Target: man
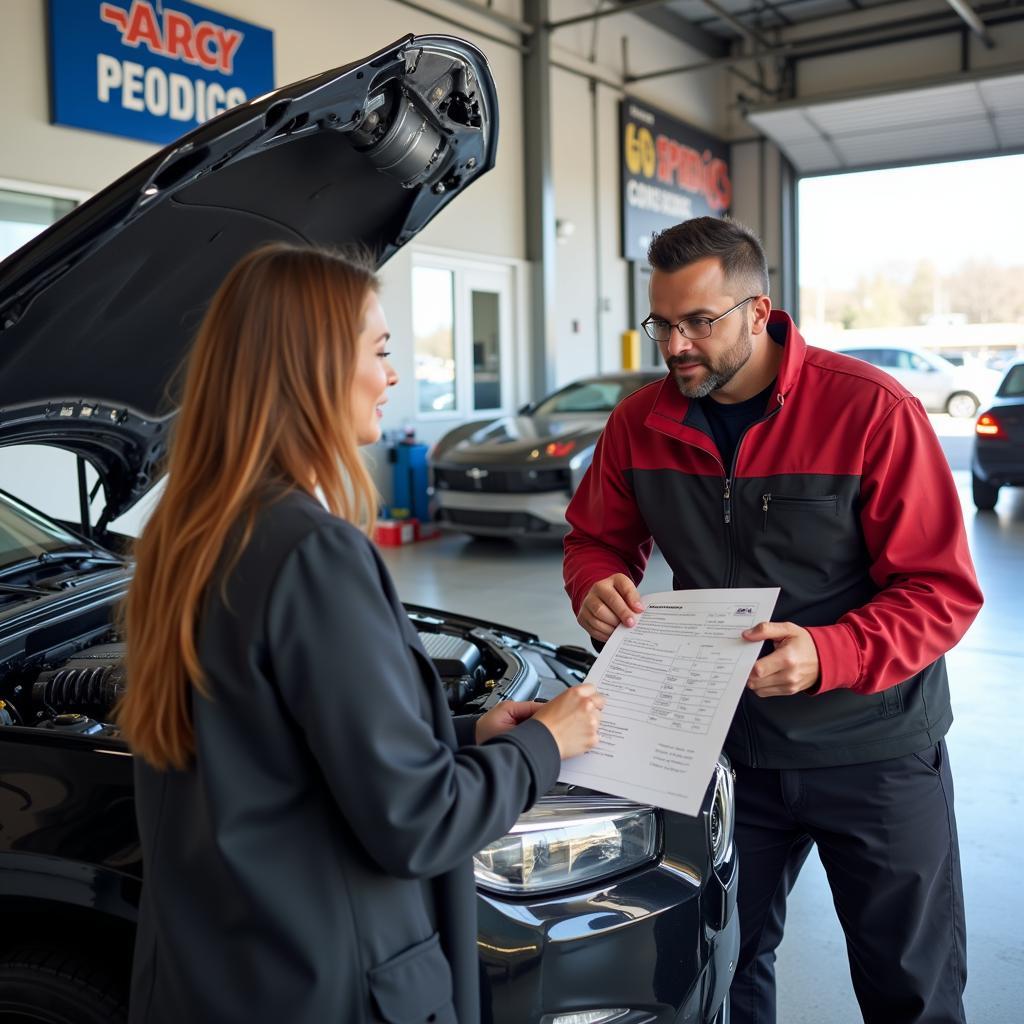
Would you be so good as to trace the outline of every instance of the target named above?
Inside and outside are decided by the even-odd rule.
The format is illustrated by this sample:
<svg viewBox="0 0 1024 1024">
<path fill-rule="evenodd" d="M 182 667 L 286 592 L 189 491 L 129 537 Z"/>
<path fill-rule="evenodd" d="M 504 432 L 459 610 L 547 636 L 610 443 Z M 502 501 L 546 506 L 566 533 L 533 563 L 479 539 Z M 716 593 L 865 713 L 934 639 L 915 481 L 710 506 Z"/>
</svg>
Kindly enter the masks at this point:
<svg viewBox="0 0 1024 1024">
<path fill-rule="evenodd" d="M 733 1024 L 775 1021 L 774 952 L 782 938 L 786 898 L 813 843 L 817 844 L 847 941 L 853 985 L 868 1024 L 964 1024 L 962 997 L 966 974 L 963 903 L 950 771 L 944 739 L 952 718 L 943 656 L 962 636 L 982 605 L 951 474 L 921 404 L 893 379 L 861 361 L 807 346 L 787 314 L 771 309 L 765 256 L 756 236 L 729 220 L 697 218 L 664 231 L 649 246 L 651 313 L 642 326 L 659 346 L 670 373 L 625 399 L 611 415 L 588 471 L 569 509 L 563 576 L 579 621 L 595 641 L 605 641 L 620 622 L 630 627 L 643 606 L 636 589 L 655 541 L 672 569 L 675 588 L 782 587 L 774 620 L 743 633 L 766 647 L 752 671 L 725 745 L 736 771 L 741 951 L 731 995 Z"/>
</svg>

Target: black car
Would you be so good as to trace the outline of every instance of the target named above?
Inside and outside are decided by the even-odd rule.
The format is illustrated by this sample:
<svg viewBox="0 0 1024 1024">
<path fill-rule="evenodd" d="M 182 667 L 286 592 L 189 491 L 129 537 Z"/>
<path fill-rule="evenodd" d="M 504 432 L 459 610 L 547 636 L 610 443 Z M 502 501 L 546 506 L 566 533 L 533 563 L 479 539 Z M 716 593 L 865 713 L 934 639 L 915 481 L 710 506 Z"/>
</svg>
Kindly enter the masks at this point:
<svg viewBox="0 0 1024 1024">
<path fill-rule="evenodd" d="M 1016 363 L 1009 368 L 999 386 L 992 402 L 976 421 L 974 444 L 971 463 L 973 500 L 979 510 L 993 510 L 997 501 L 1001 486 L 1024 486 L 1024 363 Z"/>
<path fill-rule="evenodd" d="M 443 436 L 430 452 L 435 519 L 443 528 L 481 536 L 563 535 L 568 529 L 565 514 L 570 498 L 590 465 L 598 439 L 612 410 L 622 399 L 639 388 L 664 377 L 665 369 L 610 373 L 576 380 L 538 401 L 522 407 L 516 416 L 466 422 Z"/>
<path fill-rule="evenodd" d="M 496 106 L 491 75 L 480 52 L 457 39 L 408 37 L 364 60 L 234 108 L 151 158 L 0 264 L 0 444 L 41 443 L 68 449 L 79 457 L 80 522 L 59 522 L 0 491 L 0 1019 L 72 1024 L 123 1022 L 143 874 L 133 801 L 132 756 L 110 718 L 125 683 L 117 609 L 132 575 L 124 538 L 110 524 L 155 484 L 173 415 L 172 380 L 205 305 L 226 270 L 254 246 L 279 238 L 370 245 L 385 260 L 495 159 Z M 720 763 L 698 817 L 689 817 L 558 785 L 503 838 L 476 856 L 484 1017 L 495 1024 L 622 1024 L 724 1021 L 738 942 L 731 772 Z M 579 648 L 550 646 L 527 632 L 411 607 L 409 613 L 440 673 L 454 713 L 482 711 L 505 699 L 549 698 L 584 679 L 593 658 Z"/>
</svg>

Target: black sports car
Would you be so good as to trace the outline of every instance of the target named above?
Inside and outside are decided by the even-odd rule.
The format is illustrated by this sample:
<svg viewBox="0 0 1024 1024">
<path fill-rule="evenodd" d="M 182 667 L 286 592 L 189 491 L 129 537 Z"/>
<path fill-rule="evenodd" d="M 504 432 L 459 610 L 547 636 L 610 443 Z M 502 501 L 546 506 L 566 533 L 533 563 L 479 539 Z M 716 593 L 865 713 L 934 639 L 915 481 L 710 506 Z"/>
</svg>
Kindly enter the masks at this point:
<svg viewBox="0 0 1024 1024">
<path fill-rule="evenodd" d="M 664 369 L 618 372 L 580 379 L 519 410 L 517 416 L 467 422 L 443 436 L 430 452 L 436 520 L 445 528 L 481 536 L 562 535 L 567 529 L 565 514 L 568 502 L 590 464 L 598 438 L 613 408 L 628 394 L 664 376 Z"/>
<path fill-rule="evenodd" d="M 72 450 L 80 461 L 81 522 L 61 523 L 0 492 L 0 1019 L 72 1024 L 123 1022 L 143 872 L 134 812 L 131 754 L 109 718 L 124 685 L 123 646 L 115 611 L 131 577 L 124 541 L 109 525 L 152 487 L 175 411 L 167 390 L 207 300 L 226 270 L 254 246 L 276 239 L 371 245 L 385 259 L 412 237 L 449 199 L 494 163 L 496 108 L 491 72 L 475 47 L 444 36 L 408 37 L 366 59 L 234 108 L 151 158 L 0 264 L 0 444 L 43 443 Z M 622 1024 L 723 1021 L 738 942 L 731 772 L 719 765 L 699 817 L 686 817 L 577 789 L 556 787 L 504 837 L 476 856 L 484 1017 L 496 1024 Z M 583 679 L 593 659 L 579 648 L 556 648 L 518 630 L 419 608 L 408 610 L 442 676 L 453 712 L 483 710 L 502 700 L 550 697 Z M 87 465 L 97 474 L 105 508 L 93 518 Z"/>
<path fill-rule="evenodd" d="M 994 510 L 1001 486 L 1024 486 L 1024 363 L 1017 363 L 1009 367 L 996 392 L 995 398 L 976 421 L 971 465 L 973 499 L 978 510 Z"/>
</svg>

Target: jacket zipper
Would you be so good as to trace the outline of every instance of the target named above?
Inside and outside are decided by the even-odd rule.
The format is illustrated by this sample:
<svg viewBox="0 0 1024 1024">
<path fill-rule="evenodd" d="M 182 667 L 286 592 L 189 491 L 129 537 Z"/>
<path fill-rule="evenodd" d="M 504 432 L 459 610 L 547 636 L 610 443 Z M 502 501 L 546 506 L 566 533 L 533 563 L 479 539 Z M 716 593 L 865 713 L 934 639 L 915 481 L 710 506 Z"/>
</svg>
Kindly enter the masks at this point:
<svg viewBox="0 0 1024 1024">
<path fill-rule="evenodd" d="M 725 526 L 731 527 L 732 519 L 731 496 L 731 482 L 734 478 L 741 446 L 746 435 L 753 426 L 770 419 L 782 408 L 781 398 L 779 404 L 765 416 L 751 424 L 744 430 L 737 442 L 730 469 L 726 476 L 723 498 L 723 514 Z M 750 723 L 744 694 L 741 698 L 739 705 L 747 736 L 748 758 L 751 767 L 758 767 L 753 731 Z M 726 588 L 734 586 L 735 568 L 735 548 L 731 528 L 726 531 L 728 556 L 727 565 Z M 764 504 L 765 514 L 767 516 L 767 503 Z"/>
<path fill-rule="evenodd" d="M 730 527 L 732 522 L 731 483 L 734 476 L 740 448 L 747 433 L 752 427 L 776 415 L 781 408 L 784 400 L 781 396 L 777 396 L 778 405 L 763 417 L 748 426 L 738 440 L 734 453 L 730 470 L 727 471 L 723 461 L 719 460 L 725 479 L 723 494 L 723 519 L 726 527 Z M 754 744 L 753 734 L 748 715 L 745 700 L 741 697 L 740 710 L 747 735 L 748 759 L 752 768 L 758 766 Z M 735 553 L 731 529 L 726 529 L 727 549 L 727 567 L 725 587 L 732 587 L 735 573 Z M 690 442 L 683 441 L 682 443 L 697 447 Z"/>
<path fill-rule="evenodd" d="M 735 476 L 736 467 L 741 447 L 746 435 L 752 427 L 766 421 L 778 413 L 781 404 L 760 419 L 749 425 L 743 432 L 737 442 L 733 455 L 730 471 L 726 476 L 723 497 L 723 514 L 725 526 L 730 526 L 732 522 L 731 491 L 731 483 Z M 734 587 L 734 567 L 732 534 L 731 530 L 727 532 L 729 555 L 728 568 L 725 587 Z M 762 508 L 767 511 L 765 503 Z"/>
</svg>

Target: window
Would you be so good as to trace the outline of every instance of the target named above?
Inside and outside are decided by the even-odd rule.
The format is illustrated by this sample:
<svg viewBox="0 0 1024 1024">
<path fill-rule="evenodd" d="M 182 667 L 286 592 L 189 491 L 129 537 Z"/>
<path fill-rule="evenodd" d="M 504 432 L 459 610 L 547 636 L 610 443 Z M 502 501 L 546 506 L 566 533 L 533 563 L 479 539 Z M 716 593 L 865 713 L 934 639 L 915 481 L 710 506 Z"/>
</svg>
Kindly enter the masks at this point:
<svg viewBox="0 0 1024 1024">
<path fill-rule="evenodd" d="M 75 199 L 58 197 L 4 187 L 0 187 L 0 259 L 4 259 L 45 228 L 73 209 L 78 204 Z"/>
<path fill-rule="evenodd" d="M 869 361 L 874 365 L 889 370 L 897 369 L 901 367 L 899 350 L 881 349 L 872 351 L 869 357 Z"/>
<path fill-rule="evenodd" d="M 998 391 L 999 397 L 1013 397 L 1024 396 L 1024 364 L 1020 364 L 1011 368 L 1007 374 Z"/>
<path fill-rule="evenodd" d="M 471 291 L 471 310 L 473 361 L 473 403 L 475 409 L 496 409 L 502 406 L 500 384 L 501 354 L 500 297 L 497 292 L 475 290 Z"/>
<path fill-rule="evenodd" d="M 932 366 L 928 361 L 916 353 L 903 349 L 887 352 L 893 358 L 893 362 L 885 364 L 898 369 L 920 372 L 931 372 Z"/>
<path fill-rule="evenodd" d="M 418 412 L 423 413 L 452 411 L 456 408 L 456 391 L 454 289 L 454 275 L 452 271 L 430 267 L 415 267 L 413 271 L 413 327 L 415 350 L 415 370 Z"/>
<path fill-rule="evenodd" d="M 575 382 L 556 392 L 541 402 L 534 413 L 541 416 L 560 414 L 605 413 L 611 412 L 621 399 L 637 387 L 637 382 L 615 379 L 602 381 L 587 380 Z"/>
<path fill-rule="evenodd" d="M 414 263 L 412 289 L 416 407 L 419 415 L 465 415 L 481 412 L 497 412 L 507 409 L 512 403 L 510 361 L 513 283 L 512 268 L 504 266 L 486 266 L 417 255 Z"/>
</svg>

